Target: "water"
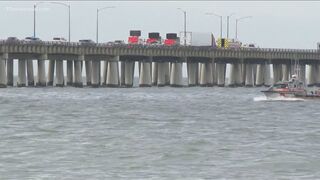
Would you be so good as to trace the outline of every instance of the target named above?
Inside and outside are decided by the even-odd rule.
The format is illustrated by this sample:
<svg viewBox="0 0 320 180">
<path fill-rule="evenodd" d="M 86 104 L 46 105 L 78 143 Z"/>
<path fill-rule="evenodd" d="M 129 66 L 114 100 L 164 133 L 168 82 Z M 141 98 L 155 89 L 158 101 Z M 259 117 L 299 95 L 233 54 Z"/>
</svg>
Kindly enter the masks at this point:
<svg viewBox="0 0 320 180">
<path fill-rule="evenodd" d="M 266 101 L 260 94 L 260 88 L 168 88 L 97 88 L 12 88 L 0 89 L 0 179 L 191 179 L 320 179 L 320 128 L 319 113 L 320 101 L 316 100 L 296 101 Z"/>
</svg>

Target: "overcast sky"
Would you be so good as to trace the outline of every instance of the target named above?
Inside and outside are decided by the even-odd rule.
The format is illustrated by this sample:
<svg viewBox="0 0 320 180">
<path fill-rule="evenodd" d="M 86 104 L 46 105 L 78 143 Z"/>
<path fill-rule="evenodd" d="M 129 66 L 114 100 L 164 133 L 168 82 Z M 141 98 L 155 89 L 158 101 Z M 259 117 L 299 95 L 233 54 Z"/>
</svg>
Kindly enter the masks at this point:
<svg viewBox="0 0 320 180">
<path fill-rule="evenodd" d="M 244 16 L 253 16 L 253 18 L 244 20 L 239 22 L 238 31 L 238 39 L 245 43 L 254 43 L 261 47 L 300 48 L 316 48 L 316 43 L 320 41 L 319 37 L 320 31 L 320 2 L 316 2 L 312 1 L 308 2 L 284 1 L 285 2 L 241 1 L 170 1 L 163 2 L 157 1 L 150 2 L 144 1 L 69 1 L 61 1 L 71 5 L 71 41 L 77 41 L 80 39 L 96 39 L 96 8 L 107 6 L 116 6 L 116 8 L 107 10 L 100 12 L 99 42 L 104 42 L 121 39 L 127 41 L 129 30 L 134 29 L 142 30 L 142 36 L 147 37 L 147 32 L 160 32 L 163 37 L 169 32 L 178 32 L 183 31 L 183 13 L 176 8 L 181 8 L 187 11 L 187 30 L 195 32 L 213 32 L 215 36 L 220 36 L 220 21 L 218 17 L 205 15 L 206 12 L 213 12 L 224 16 L 223 23 L 223 34 L 226 35 L 226 16 L 232 13 L 236 13 L 230 18 L 230 37 L 235 37 L 235 19 Z M 14 36 L 21 38 L 33 35 L 33 4 L 40 1 L 15 2 L 3 1 L 0 4 L 0 10 L 1 14 L 0 19 L 1 24 L 0 33 L 0 39 L 4 39 L 9 36 Z M 56 36 L 62 36 L 68 39 L 68 17 L 67 8 L 56 4 L 43 3 L 38 6 L 37 16 L 37 36 L 44 40 L 49 40 Z"/>
</svg>

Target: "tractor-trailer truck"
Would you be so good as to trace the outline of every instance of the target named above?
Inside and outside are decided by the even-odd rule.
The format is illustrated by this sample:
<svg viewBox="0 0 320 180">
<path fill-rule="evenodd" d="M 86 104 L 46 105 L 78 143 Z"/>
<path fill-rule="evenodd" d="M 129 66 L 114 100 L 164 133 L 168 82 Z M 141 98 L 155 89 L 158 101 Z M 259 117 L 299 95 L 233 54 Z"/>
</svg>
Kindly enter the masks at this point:
<svg viewBox="0 0 320 180">
<path fill-rule="evenodd" d="M 181 45 L 194 46 L 201 46 L 212 47 L 216 47 L 215 39 L 212 33 L 208 32 L 186 32 L 186 39 L 185 36 L 185 32 L 180 32 L 180 43 Z"/>
</svg>

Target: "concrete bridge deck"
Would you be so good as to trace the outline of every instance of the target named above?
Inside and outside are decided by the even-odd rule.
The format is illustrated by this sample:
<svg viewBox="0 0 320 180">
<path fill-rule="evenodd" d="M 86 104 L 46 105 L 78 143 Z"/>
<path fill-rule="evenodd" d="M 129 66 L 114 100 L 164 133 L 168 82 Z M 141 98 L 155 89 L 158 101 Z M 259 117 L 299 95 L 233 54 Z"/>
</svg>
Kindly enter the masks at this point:
<svg viewBox="0 0 320 180">
<path fill-rule="evenodd" d="M 225 86 L 226 66 L 228 63 L 230 67 L 230 79 L 229 86 L 251 86 L 270 85 L 272 77 L 275 81 L 288 79 L 294 70 L 293 65 L 298 65 L 301 73 L 301 77 L 305 82 L 306 76 L 306 66 L 310 66 L 308 73 L 308 84 L 313 85 L 320 84 L 320 52 L 317 50 L 257 48 L 250 48 L 228 49 L 208 47 L 178 46 L 168 46 L 122 45 L 108 45 L 103 43 L 95 44 L 84 44 L 73 42 L 18 41 L 14 42 L 0 41 L 0 86 L 4 87 L 13 85 L 13 59 L 18 59 L 18 86 L 25 86 L 42 85 L 40 86 L 53 85 L 54 80 L 57 86 L 73 85 L 78 87 L 82 87 L 83 83 L 81 78 L 83 66 L 85 66 L 87 80 L 87 84 L 96 87 L 103 85 L 114 87 L 123 86 L 132 87 L 134 71 L 134 62 L 139 61 L 139 86 L 150 86 L 154 85 L 161 86 L 167 85 L 176 86 L 182 86 L 182 64 L 187 63 L 188 79 L 188 85 L 193 86 L 197 85 L 204 86 Z M 34 80 L 34 73 L 32 60 L 37 60 L 38 64 L 37 80 Z M 63 66 L 63 61 L 67 61 L 67 82 L 64 82 Z M 45 72 L 45 61 L 48 61 L 48 72 Z M 274 68 L 270 71 L 271 64 Z M 100 70 L 103 63 L 104 67 Z M 121 63 L 119 71 L 119 63 Z"/>
</svg>

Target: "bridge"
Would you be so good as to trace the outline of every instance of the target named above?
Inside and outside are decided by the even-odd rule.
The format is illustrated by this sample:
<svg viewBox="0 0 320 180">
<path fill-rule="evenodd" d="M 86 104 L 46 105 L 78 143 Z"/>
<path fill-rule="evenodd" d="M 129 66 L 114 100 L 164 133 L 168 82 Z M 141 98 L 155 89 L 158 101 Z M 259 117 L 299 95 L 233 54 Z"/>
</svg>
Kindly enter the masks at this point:
<svg viewBox="0 0 320 180">
<path fill-rule="evenodd" d="M 176 87 L 186 86 L 246 86 L 250 87 L 254 86 L 271 85 L 274 81 L 287 80 L 294 72 L 294 65 L 298 66 L 300 70 L 300 78 L 304 81 L 308 80 L 308 85 L 320 85 L 320 54 L 319 50 L 285 49 L 259 48 L 246 48 L 230 49 L 207 47 L 181 46 L 170 46 L 132 45 L 128 44 L 118 45 L 110 45 L 101 43 L 95 44 L 84 44 L 72 42 L 21 41 L 12 42 L 4 40 L 0 42 L 0 87 L 14 86 L 13 77 L 13 63 L 14 59 L 18 59 L 18 76 L 17 87 L 30 86 L 70 86 L 81 87 L 84 85 L 95 87 L 103 86 L 112 87 L 133 87 L 133 82 L 135 61 L 139 64 L 139 87 L 162 86 L 168 85 Z M 188 84 L 183 84 L 182 75 L 182 67 L 183 63 L 187 63 Z M 226 82 L 226 65 L 230 63 L 230 79 L 228 85 Z M 38 70 L 36 76 L 34 73 L 33 60 L 37 60 Z M 67 68 L 66 79 L 63 71 L 64 61 L 66 61 Z M 82 79 L 82 70 L 85 69 L 86 79 L 85 83 Z M 309 65 L 309 71 L 306 75 L 306 65 Z M 45 68 L 47 60 L 48 68 Z M 272 71 L 269 69 L 273 66 Z"/>
</svg>

